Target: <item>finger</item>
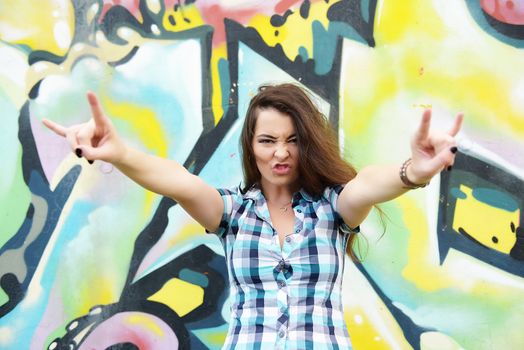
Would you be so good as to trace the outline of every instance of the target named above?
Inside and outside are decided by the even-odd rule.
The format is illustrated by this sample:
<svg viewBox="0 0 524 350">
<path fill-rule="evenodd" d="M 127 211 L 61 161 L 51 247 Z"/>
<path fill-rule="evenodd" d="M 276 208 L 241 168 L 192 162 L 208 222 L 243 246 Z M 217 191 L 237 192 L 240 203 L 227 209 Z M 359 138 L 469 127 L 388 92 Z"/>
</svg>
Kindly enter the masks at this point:
<svg viewBox="0 0 524 350">
<path fill-rule="evenodd" d="M 454 164 L 455 157 L 455 153 L 452 152 L 450 147 L 447 147 L 440 150 L 432 159 L 428 161 L 427 165 L 427 169 L 432 173 L 432 176 L 441 171 L 450 167 Z"/>
<path fill-rule="evenodd" d="M 95 161 L 93 160 L 103 159 L 104 157 L 104 152 L 99 149 L 100 148 L 93 147 L 90 145 L 85 144 L 81 145 L 77 145 L 79 146 L 77 147 L 80 151 L 83 157 L 91 164 Z"/>
<path fill-rule="evenodd" d="M 456 136 L 457 135 L 461 128 L 464 116 L 462 112 L 460 113 L 458 113 L 455 119 L 455 121 L 452 129 L 447 133 L 452 136 Z"/>
<path fill-rule="evenodd" d="M 66 137 L 66 128 L 50 120 L 46 119 L 42 119 L 42 122 L 46 127 L 54 132 L 60 136 L 65 137 Z"/>
<path fill-rule="evenodd" d="M 424 110 L 421 121 L 419 127 L 414 136 L 415 136 L 415 142 L 420 142 L 426 140 L 428 137 L 430 125 L 431 117 L 431 108 L 430 110 L 429 108 Z"/>
<path fill-rule="evenodd" d="M 76 132 L 67 132 L 65 135 L 66 139 L 68 142 L 72 150 L 76 152 L 76 150 L 78 147 L 78 142 L 76 136 Z M 76 153 L 78 157 L 82 156 L 78 154 L 78 152 Z"/>
<path fill-rule="evenodd" d="M 88 129 L 86 128 L 82 128 L 84 129 L 80 129 L 76 134 L 76 139 L 78 143 L 78 145 L 92 145 L 92 143 L 91 141 L 93 133 Z"/>
<path fill-rule="evenodd" d="M 104 113 L 97 97 L 95 93 L 94 93 L 90 91 L 87 94 L 87 98 L 91 108 L 92 114 L 95 124 L 97 127 L 101 127 L 105 126 L 108 122 L 108 120 Z"/>
</svg>

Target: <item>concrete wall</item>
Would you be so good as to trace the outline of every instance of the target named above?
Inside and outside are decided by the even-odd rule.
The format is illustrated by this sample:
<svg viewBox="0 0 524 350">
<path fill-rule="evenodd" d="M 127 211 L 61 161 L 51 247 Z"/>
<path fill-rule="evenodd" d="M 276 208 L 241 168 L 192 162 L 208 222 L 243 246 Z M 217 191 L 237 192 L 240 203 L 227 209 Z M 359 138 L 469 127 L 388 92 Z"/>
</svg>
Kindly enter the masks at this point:
<svg viewBox="0 0 524 350">
<path fill-rule="evenodd" d="M 4 1 L 0 1 L 0 160 L 0 348 L 5 349 L 89 349 L 129 349 L 220 348 L 227 328 L 227 280 L 221 245 L 216 237 L 208 235 L 173 202 L 139 188 L 110 165 L 99 161 L 91 165 L 71 153 L 65 141 L 45 129 L 39 121 L 45 117 L 67 125 L 90 118 L 85 93 L 89 89 L 98 93 L 104 107 L 126 141 L 147 152 L 178 160 L 217 188 L 235 186 L 242 180 L 237 139 L 249 99 L 260 83 L 292 81 L 308 87 L 338 130 L 344 156 L 358 168 L 374 163 L 401 162 L 409 155 L 409 138 L 425 106 L 433 107 L 435 128 L 450 128 L 454 114 L 462 110 L 466 116 L 455 167 L 435 178 L 427 189 L 414 191 L 381 207 L 387 215 L 385 233 L 376 212 L 364 223 L 359 243 L 364 259 L 362 264 L 347 263 L 345 271 L 345 306 L 347 322 L 355 349 L 524 349 L 524 239 L 522 211 L 524 207 L 524 8 L 521 1 L 480 0 L 221 1 L 217 0 L 167 1 Z"/>
</svg>

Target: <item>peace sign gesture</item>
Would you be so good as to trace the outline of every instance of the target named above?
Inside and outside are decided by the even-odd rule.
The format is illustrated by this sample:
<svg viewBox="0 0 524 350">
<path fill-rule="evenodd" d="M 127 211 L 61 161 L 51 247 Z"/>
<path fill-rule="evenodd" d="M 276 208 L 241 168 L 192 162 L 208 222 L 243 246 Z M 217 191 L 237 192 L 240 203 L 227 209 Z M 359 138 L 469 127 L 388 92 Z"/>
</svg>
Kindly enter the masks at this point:
<svg viewBox="0 0 524 350">
<path fill-rule="evenodd" d="M 87 98 L 91 109 L 92 117 L 88 122 L 66 127 L 47 119 L 42 120 L 43 124 L 58 135 L 66 138 L 70 145 L 71 149 L 75 152 L 78 157 L 85 157 L 91 163 L 95 160 L 102 160 L 113 163 L 118 161 L 122 158 L 126 148 L 124 144 L 119 138 L 111 121 L 104 113 L 96 95 L 92 92 L 87 92 Z"/>
<path fill-rule="evenodd" d="M 460 130 L 463 119 L 463 113 L 457 114 L 453 126 L 447 133 L 430 131 L 431 109 L 425 109 L 418 129 L 414 134 L 411 140 L 412 161 L 407 170 L 408 177 L 413 183 L 420 184 L 427 183 L 435 175 L 444 169 L 451 167 L 454 164 L 455 154 L 457 150 L 455 137 Z"/>
</svg>

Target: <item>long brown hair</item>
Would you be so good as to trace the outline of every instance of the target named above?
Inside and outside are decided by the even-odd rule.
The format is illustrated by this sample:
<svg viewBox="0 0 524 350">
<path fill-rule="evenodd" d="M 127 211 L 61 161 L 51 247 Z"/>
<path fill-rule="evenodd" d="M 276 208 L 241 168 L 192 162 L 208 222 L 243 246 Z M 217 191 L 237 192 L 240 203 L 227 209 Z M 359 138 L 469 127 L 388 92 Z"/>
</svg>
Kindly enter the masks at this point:
<svg viewBox="0 0 524 350">
<path fill-rule="evenodd" d="M 335 132 L 328 120 L 319 110 L 305 90 L 295 84 L 281 84 L 279 85 L 264 85 L 260 87 L 258 93 L 251 99 L 244 123 L 240 139 L 242 154 L 242 162 L 244 174 L 244 192 L 260 181 L 261 175 L 257 167 L 253 154 L 252 142 L 254 135 L 258 113 L 262 110 L 272 108 L 291 117 L 293 121 L 296 133 L 299 156 L 299 175 L 300 186 L 311 195 L 321 195 L 327 186 L 344 185 L 356 176 L 357 172 L 354 167 L 343 159 L 340 152 Z M 357 260 L 353 252 L 353 246 L 355 235 L 351 234 L 348 241 L 346 251 L 353 259 Z"/>
</svg>

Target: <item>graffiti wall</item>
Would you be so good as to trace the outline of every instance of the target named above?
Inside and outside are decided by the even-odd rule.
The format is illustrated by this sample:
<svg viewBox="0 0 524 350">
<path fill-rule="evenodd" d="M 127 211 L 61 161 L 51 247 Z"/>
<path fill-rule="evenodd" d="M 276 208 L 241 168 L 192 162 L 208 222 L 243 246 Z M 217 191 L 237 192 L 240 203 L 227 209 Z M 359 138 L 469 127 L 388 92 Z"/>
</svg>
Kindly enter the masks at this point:
<svg viewBox="0 0 524 350">
<path fill-rule="evenodd" d="M 374 212 L 364 224 L 357 243 L 363 263 L 346 262 L 344 289 L 345 317 L 355 349 L 524 349 L 524 115 L 524 1 L 495 0 L 310 0 L 250 1 L 221 0 L 62 0 L 22 1 L 0 0 L 0 159 L 0 349 L 219 349 L 225 338 L 228 319 L 228 286 L 222 247 L 217 237 L 207 234 L 171 200 L 141 189 L 109 164 L 77 158 L 62 139 L 43 127 L 40 119 L 47 118 L 66 125 L 86 121 L 90 115 L 85 92 L 96 91 L 109 117 L 129 144 L 150 153 L 175 159 L 216 187 L 233 187 L 242 181 L 237 137 L 249 100 L 260 84 L 287 81 L 307 86 L 337 131 L 343 156 L 358 168 L 375 163 L 400 163 L 408 156 L 410 136 L 426 106 L 434 109 L 433 127 L 447 129 L 459 110 L 466 116 L 455 167 L 434 178 L 429 186 L 382 205 L 386 223 Z"/>
</svg>

